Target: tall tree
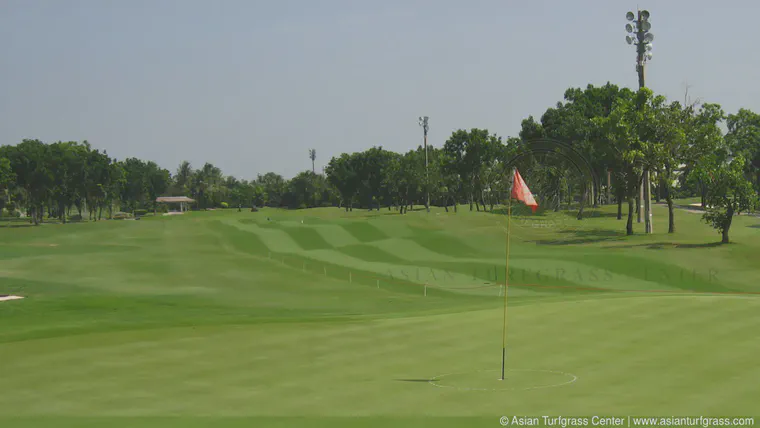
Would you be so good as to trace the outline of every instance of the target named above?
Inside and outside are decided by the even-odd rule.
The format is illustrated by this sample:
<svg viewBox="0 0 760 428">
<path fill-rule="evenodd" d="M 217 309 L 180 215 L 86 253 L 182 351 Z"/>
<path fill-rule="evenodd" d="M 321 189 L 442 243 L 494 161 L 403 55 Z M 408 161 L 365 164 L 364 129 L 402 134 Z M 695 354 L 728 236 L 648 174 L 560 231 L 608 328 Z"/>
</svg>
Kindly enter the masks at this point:
<svg viewBox="0 0 760 428">
<path fill-rule="evenodd" d="M 181 162 L 175 174 L 175 192 L 179 195 L 184 196 L 190 193 L 191 178 L 192 179 L 194 171 L 189 161 L 186 160 Z"/>
<path fill-rule="evenodd" d="M 339 157 L 333 157 L 328 164 L 325 170 L 328 182 L 338 190 L 341 198 L 341 204 L 347 211 L 352 210 L 355 197 L 360 185 L 357 172 L 358 163 L 356 154 L 352 155 L 344 153 Z"/>
<path fill-rule="evenodd" d="M 160 167 L 155 163 L 150 161 L 145 164 L 145 174 L 146 190 L 150 203 L 153 206 L 154 216 L 157 212 L 158 204 L 156 200 L 159 197 L 169 190 L 171 183 L 171 177 L 169 171 Z"/>
<path fill-rule="evenodd" d="M 49 147 L 38 140 L 26 139 L 16 146 L 9 148 L 6 154 L 16 178 L 16 183 L 24 192 L 32 222 L 37 226 L 42 221 L 45 203 L 48 199 L 53 186 L 54 178 L 50 172 L 48 159 L 50 158 Z"/>
</svg>

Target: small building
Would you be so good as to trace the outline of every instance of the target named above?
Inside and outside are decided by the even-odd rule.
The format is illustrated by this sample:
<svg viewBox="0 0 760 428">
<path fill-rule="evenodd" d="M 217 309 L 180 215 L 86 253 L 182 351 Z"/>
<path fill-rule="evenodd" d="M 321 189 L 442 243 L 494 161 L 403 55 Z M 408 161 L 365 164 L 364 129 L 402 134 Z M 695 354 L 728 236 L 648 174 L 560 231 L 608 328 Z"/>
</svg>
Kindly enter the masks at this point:
<svg viewBox="0 0 760 428">
<path fill-rule="evenodd" d="M 194 203 L 195 201 L 194 199 L 184 196 L 172 196 L 170 197 L 160 197 L 156 198 L 156 202 L 158 203 L 175 204 L 179 204 L 179 212 L 183 212 L 187 211 L 187 204 Z"/>
</svg>

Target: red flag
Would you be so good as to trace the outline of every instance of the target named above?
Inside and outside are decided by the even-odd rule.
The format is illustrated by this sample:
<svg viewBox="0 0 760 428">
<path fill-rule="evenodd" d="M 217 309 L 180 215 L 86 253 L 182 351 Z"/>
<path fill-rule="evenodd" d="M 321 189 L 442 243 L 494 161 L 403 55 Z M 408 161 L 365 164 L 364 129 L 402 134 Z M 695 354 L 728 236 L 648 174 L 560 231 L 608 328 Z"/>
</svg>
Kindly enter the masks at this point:
<svg viewBox="0 0 760 428">
<path fill-rule="evenodd" d="M 511 197 L 521 201 L 531 208 L 534 213 L 538 207 L 538 205 L 528 187 L 520 175 L 518 170 L 515 167 Z"/>
</svg>

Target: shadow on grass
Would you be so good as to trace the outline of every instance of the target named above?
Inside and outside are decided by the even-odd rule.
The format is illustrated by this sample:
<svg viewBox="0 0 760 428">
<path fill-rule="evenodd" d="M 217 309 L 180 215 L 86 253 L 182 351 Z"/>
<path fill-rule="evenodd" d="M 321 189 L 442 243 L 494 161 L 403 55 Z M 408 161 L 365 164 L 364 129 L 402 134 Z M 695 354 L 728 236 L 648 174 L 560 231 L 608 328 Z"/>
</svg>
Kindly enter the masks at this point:
<svg viewBox="0 0 760 428">
<path fill-rule="evenodd" d="M 437 379 L 395 379 L 395 381 L 403 382 L 420 383 L 424 383 L 435 382 L 439 380 Z"/>
<path fill-rule="evenodd" d="M 530 241 L 536 243 L 538 245 L 572 245 L 592 243 L 611 241 L 621 240 L 625 238 L 625 233 L 617 231 L 602 229 L 576 230 L 570 230 L 566 229 L 558 232 L 558 233 L 573 236 L 563 239 L 549 239 Z"/>
<path fill-rule="evenodd" d="M 17 228 L 34 227 L 34 224 L 30 223 L 22 223 L 24 224 L 18 223 L 11 223 L 13 224 L 5 223 L 0 223 L 0 228 Z"/>
<path fill-rule="evenodd" d="M 585 208 L 583 215 L 583 219 L 592 218 L 617 217 L 617 213 L 609 213 L 603 212 L 597 209 L 591 208 Z M 557 212 L 569 217 L 577 218 L 578 210 L 561 210 Z"/>
<path fill-rule="evenodd" d="M 711 248 L 726 245 L 718 241 L 719 242 L 701 243 L 693 243 L 683 244 L 667 242 L 634 244 L 626 245 L 611 245 L 605 248 L 636 248 L 641 247 L 649 249 L 661 249 L 680 248 L 684 249 L 705 248 Z"/>
<path fill-rule="evenodd" d="M 512 208 L 512 215 L 515 216 L 538 217 L 545 217 L 549 214 L 554 212 L 550 210 L 539 209 L 534 213 L 528 208 L 522 205 L 518 205 L 514 204 Z M 491 214 L 504 215 L 508 215 L 508 208 L 495 208 L 493 211 L 486 211 Z"/>
</svg>

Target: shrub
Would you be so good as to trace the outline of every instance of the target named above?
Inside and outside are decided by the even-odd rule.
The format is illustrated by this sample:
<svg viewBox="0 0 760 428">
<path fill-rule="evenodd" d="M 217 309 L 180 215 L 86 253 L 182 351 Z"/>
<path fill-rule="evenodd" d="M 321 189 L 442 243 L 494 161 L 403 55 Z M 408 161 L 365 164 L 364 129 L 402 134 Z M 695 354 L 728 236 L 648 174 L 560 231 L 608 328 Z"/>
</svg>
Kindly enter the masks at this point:
<svg viewBox="0 0 760 428">
<path fill-rule="evenodd" d="M 145 209 L 138 209 L 134 210 L 134 215 L 137 216 L 142 216 L 147 214 L 149 212 Z"/>
<path fill-rule="evenodd" d="M 6 211 L 5 213 L 0 212 L 0 214 L 4 214 L 8 216 L 9 217 L 18 218 L 21 216 L 21 212 L 9 207 Z"/>
<path fill-rule="evenodd" d="M 68 221 L 82 221 L 82 216 L 78 214 L 76 215 L 68 216 Z"/>
<path fill-rule="evenodd" d="M 112 217 L 113 219 L 118 220 L 129 218 L 133 217 L 132 216 L 130 213 L 122 212 L 116 212 Z"/>
<path fill-rule="evenodd" d="M 221 202 L 221 207 L 227 209 L 225 208 L 229 208 L 229 204 L 226 202 Z"/>
</svg>

